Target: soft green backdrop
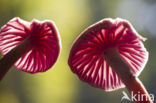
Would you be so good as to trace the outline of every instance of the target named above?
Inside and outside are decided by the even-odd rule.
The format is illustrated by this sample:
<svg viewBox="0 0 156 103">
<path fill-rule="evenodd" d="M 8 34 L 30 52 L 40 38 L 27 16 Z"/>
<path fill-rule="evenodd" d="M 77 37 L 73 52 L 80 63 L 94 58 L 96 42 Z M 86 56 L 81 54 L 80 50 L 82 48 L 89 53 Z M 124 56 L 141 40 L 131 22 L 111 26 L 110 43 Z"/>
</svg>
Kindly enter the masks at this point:
<svg viewBox="0 0 156 103">
<path fill-rule="evenodd" d="M 104 18 L 109 17 L 113 18 L 120 17 L 129 20 L 134 26 L 140 34 L 148 38 L 148 39 L 145 43 L 150 55 L 148 63 L 144 70 L 139 78 L 140 78 L 149 92 L 156 95 L 156 84 L 155 80 L 156 76 L 156 68 L 155 70 L 156 64 L 156 20 L 155 22 L 156 14 L 155 15 L 156 7 L 156 0 L 94 0 L 0 0 L 0 26 L 2 26 L 6 23 L 11 19 L 15 17 L 19 17 L 25 20 L 30 21 L 35 18 L 40 20 L 49 19 L 54 21 L 58 27 L 62 42 L 62 49 L 61 54 L 56 64 L 48 71 L 44 73 L 33 74 L 28 74 L 17 70 L 11 67 L 11 69 L 0 83 L 0 103 L 121 103 L 122 91 L 127 89 L 121 89 L 117 91 L 110 92 L 106 92 L 100 89 L 94 88 L 87 84 L 79 80 L 77 76 L 73 74 L 68 66 L 67 62 L 69 53 L 72 43 L 76 38 L 85 28 L 94 23 Z"/>
</svg>

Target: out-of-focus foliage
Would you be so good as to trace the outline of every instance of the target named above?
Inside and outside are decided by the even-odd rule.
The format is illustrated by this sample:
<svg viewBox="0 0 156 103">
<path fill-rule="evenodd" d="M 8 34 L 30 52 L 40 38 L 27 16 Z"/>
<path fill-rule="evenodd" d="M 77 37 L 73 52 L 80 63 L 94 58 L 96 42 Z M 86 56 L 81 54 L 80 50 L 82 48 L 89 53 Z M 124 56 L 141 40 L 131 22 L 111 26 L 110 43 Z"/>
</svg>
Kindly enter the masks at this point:
<svg viewBox="0 0 156 103">
<path fill-rule="evenodd" d="M 120 103 L 121 98 L 123 89 L 116 91 L 110 92 L 106 92 L 100 89 L 94 88 L 87 84 L 79 80 L 77 76 L 73 74 L 68 66 L 67 62 L 70 49 L 72 43 L 80 33 L 87 27 L 95 22 L 107 17 L 111 17 L 114 18 L 119 17 L 127 19 L 136 27 L 138 32 L 149 39 L 144 43 L 150 54 L 149 61 L 145 69 L 142 73 L 140 77 L 150 93 L 156 94 L 156 83 L 154 82 L 156 70 L 155 69 L 156 65 L 155 60 L 156 62 L 156 46 L 155 48 L 156 40 L 156 35 L 150 27 L 156 28 L 155 21 L 152 22 L 151 18 L 155 17 L 156 15 L 155 13 L 149 13 L 156 10 L 156 4 L 155 0 L 151 0 L 147 1 L 143 0 L 138 0 L 136 3 L 136 0 L 0 0 L 0 26 L 2 26 L 7 22 L 14 17 L 20 17 L 25 20 L 30 21 L 33 19 L 37 19 L 42 20 L 49 19 L 54 21 L 58 27 L 62 42 L 62 47 L 61 54 L 55 66 L 48 71 L 44 73 L 34 74 L 30 74 L 24 73 L 13 68 L 11 69 L 0 83 L 0 103 Z M 147 10 L 145 13 L 140 10 Z M 148 17 L 145 22 L 144 17 Z M 146 15 L 147 11 L 150 15 Z M 141 11 L 136 11 L 135 8 Z"/>
</svg>

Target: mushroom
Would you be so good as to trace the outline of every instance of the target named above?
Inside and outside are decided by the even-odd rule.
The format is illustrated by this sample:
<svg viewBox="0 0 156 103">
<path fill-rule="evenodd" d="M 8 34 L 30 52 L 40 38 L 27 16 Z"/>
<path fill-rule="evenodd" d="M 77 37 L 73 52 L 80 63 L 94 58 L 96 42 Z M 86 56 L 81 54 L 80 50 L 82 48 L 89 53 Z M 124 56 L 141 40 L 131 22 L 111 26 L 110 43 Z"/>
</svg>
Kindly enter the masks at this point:
<svg viewBox="0 0 156 103">
<path fill-rule="evenodd" d="M 78 75 L 79 78 L 84 81 L 95 87 L 100 88 L 106 91 L 110 91 L 125 87 L 126 86 L 131 95 L 132 92 L 138 96 L 136 96 L 137 100 L 135 100 L 136 103 L 140 103 L 137 97 L 142 94 L 146 95 L 145 96 L 142 103 L 152 103 L 150 97 L 145 88 L 141 82 L 138 78 L 146 63 L 147 63 L 148 57 L 148 53 L 142 42 L 142 40 L 144 41 L 145 39 L 137 33 L 131 24 L 127 21 L 123 19 L 118 18 L 116 19 L 112 19 L 108 18 L 100 21 L 96 23 L 89 27 L 81 33 L 79 37 L 75 40 L 71 49 L 68 61 L 68 63 L 72 71 L 73 72 Z"/>
<path fill-rule="evenodd" d="M 41 22 L 35 19 L 30 23 L 21 19 L 17 17 L 11 20 L 1 28 L 0 35 L 0 52 L 4 55 L 0 61 L 0 81 L 12 65 L 17 69 L 25 72 L 32 73 L 44 72 L 51 68 L 55 63 L 60 53 L 61 46 L 59 34 L 56 26 L 53 21 L 47 20 Z"/>
</svg>

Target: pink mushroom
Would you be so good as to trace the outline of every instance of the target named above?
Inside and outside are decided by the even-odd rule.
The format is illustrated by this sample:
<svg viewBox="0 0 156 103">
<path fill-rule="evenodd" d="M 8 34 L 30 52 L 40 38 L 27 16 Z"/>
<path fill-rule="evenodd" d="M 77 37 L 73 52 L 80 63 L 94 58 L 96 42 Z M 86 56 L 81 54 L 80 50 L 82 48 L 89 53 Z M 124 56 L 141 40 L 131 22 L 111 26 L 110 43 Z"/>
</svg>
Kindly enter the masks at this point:
<svg viewBox="0 0 156 103">
<path fill-rule="evenodd" d="M 3 77 L 12 65 L 17 69 L 26 72 L 31 73 L 44 72 L 46 71 L 54 65 L 59 55 L 61 47 L 61 45 L 58 31 L 53 21 L 46 20 L 41 22 L 37 20 L 34 20 L 30 23 L 21 19 L 16 17 L 11 20 L 1 28 L 0 35 L 0 51 L 4 56 L 0 61 L 0 79 L 4 78 Z"/>
<path fill-rule="evenodd" d="M 106 91 L 110 91 L 125 87 L 126 86 L 129 92 L 133 92 L 135 94 L 145 94 L 144 102 L 140 102 L 142 103 L 152 103 L 151 99 L 150 99 L 149 95 L 143 85 L 139 80 L 138 77 L 147 62 L 148 58 L 148 53 L 145 48 L 141 40 L 145 40 L 146 39 L 139 35 L 128 21 L 118 18 L 114 20 L 112 19 L 104 19 L 94 24 L 82 32 L 78 38 L 76 40 L 73 45 L 71 49 L 70 54 L 68 61 L 68 63 L 72 71 L 77 74 L 80 79 L 86 82 L 95 87 L 103 89 Z M 136 103 L 140 103 L 139 101 L 135 100 Z"/>
</svg>

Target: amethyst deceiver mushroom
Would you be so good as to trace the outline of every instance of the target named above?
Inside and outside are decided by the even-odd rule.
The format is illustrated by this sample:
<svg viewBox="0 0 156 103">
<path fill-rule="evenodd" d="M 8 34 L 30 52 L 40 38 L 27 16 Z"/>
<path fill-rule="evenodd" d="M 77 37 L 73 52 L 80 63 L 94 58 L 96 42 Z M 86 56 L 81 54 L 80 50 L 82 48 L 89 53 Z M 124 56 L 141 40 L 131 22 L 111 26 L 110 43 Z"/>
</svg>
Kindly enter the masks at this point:
<svg viewBox="0 0 156 103">
<path fill-rule="evenodd" d="M 151 99 L 150 99 L 149 95 L 143 85 L 139 80 L 138 77 L 147 62 L 148 58 L 148 53 L 142 42 L 146 39 L 144 38 L 137 33 L 133 27 L 128 21 L 118 18 L 114 20 L 112 19 L 104 19 L 96 23 L 89 27 L 81 33 L 79 37 L 75 40 L 71 49 L 68 61 L 68 63 L 72 71 L 82 80 L 89 83 L 91 85 L 105 90 L 106 91 L 110 91 L 125 87 L 126 86 L 129 92 L 144 94 L 147 94 L 146 98 L 144 98 L 144 102 L 140 102 L 143 103 L 152 103 Z M 134 102 L 139 103 L 137 100 Z"/>
<path fill-rule="evenodd" d="M 0 52 L 2 53 L 3 57 L 0 61 L 0 79 L 2 79 L 5 74 L 13 64 L 16 69 L 26 72 L 31 73 L 44 72 L 53 66 L 57 59 L 60 53 L 61 46 L 59 34 L 56 26 L 54 22 L 49 20 L 41 21 L 36 20 L 32 20 L 32 22 L 28 22 L 16 17 L 11 20 L 1 28 L 0 35 Z"/>
</svg>

